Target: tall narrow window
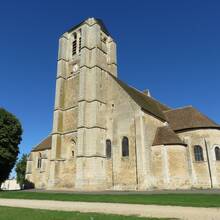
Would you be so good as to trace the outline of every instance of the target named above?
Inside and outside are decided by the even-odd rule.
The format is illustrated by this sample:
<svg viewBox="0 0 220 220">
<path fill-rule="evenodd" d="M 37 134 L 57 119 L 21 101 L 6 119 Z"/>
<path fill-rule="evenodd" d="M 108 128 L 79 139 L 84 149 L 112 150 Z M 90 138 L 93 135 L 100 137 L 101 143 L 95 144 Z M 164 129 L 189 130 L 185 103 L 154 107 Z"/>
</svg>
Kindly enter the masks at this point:
<svg viewBox="0 0 220 220">
<path fill-rule="evenodd" d="M 125 157 L 129 156 L 129 141 L 127 137 L 123 137 L 122 142 L 122 156 Z"/>
<path fill-rule="evenodd" d="M 201 146 L 197 145 L 193 147 L 195 148 L 194 149 L 195 161 L 204 161 L 203 152 L 203 150 Z"/>
<path fill-rule="evenodd" d="M 42 158 L 41 153 L 39 153 L 37 163 L 37 168 L 41 168 L 42 164 Z"/>
<path fill-rule="evenodd" d="M 111 158 L 112 153 L 111 140 L 107 139 L 106 142 L 106 156 L 107 158 Z"/>
<path fill-rule="evenodd" d="M 217 161 L 220 161 L 220 148 L 219 147 L 215 147 L 215 156 Z"/>
<path fill-rule="evenodd" d="M 81 52 L 81 35 L 79 38 L 79 52 Z"/>
<path fill-rule="evenodd" d="M 77 49 L 77 36 L 75 32 L 73 36 L 72 49 L 72 55 L 73 57 L 76 53 Z"/>
</svg>

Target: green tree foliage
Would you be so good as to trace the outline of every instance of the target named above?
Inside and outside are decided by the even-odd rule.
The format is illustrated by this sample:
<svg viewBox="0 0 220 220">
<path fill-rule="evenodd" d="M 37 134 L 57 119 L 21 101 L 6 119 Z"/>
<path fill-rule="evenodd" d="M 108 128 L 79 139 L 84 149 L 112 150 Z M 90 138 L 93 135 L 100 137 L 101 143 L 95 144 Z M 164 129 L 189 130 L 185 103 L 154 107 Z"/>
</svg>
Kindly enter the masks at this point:
<svg viewBox="0 0 220 220">
<path fill-rule="evenodd" d="M 23 187 L 24 189 L 24 186 L 26 182 L 25 176 L 26 170 L 27 159 L 27 155 L 25 154 L 23 154 L 21 158 L 16 164 L 16 171 L 17 181 L 22 189 Z"/>
<path fill-rule="evenodd" d="M 16 162 L 19 151 L 18 145 L 19 145 L 22 139 L 21 137 L 22 133 L 22 129 L 21 125 L 19 121 L 15 116 L 4 109 L 0 107 L 0 184 L 7 179 L 10 173 Z"/>
</svg>

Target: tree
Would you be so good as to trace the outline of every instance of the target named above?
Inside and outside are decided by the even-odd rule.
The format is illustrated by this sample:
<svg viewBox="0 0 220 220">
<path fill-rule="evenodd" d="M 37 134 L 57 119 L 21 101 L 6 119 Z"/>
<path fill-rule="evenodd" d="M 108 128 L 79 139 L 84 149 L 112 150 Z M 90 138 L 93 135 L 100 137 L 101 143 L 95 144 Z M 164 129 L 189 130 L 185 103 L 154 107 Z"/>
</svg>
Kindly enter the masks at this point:
<svg viewBox="0 0 220 220">
<path fill-rule="evenodd" d="M 23 154 L 21 158 L 16 164 L 16 170 L 15 168 L 17 176 L 17 178 L 16 176 L 17 181 L 19 184 L 21 188 L 22 189 L 23 189 L 26 182 L 25 176 L 26 170 L 27 159 L 27 155 L 25 154 Z"/>
<path fill-rule="evenodd" d="M 19 151 L 18 145 L 19 145 L 22 139 L 21 137 L 22 133 L 22 127 L 19 121 L 15 116 L 4 109 L 0 107 L 0 185 L 8 178 L 10 173 L 16 162 Z"/>
</svg>

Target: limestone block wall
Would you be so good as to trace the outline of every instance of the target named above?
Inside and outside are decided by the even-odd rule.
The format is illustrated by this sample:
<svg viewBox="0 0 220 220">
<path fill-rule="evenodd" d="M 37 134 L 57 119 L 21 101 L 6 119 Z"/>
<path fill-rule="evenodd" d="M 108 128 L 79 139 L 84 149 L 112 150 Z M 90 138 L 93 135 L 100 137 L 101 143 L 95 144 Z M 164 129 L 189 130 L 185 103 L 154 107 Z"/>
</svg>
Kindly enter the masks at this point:
<svg viewBox="0 0 220 220">
<path fill-rule="evenodd" d="M 123 190 L 133 190 L 137 188 L 137 177 L 136 144 L 136 134 L 135 120 L 136 112 L 140 111 L 140 107 L 136 105 L 136 104 L 111 76 L 107 76 L 108 80 L 108 84 L 106 84 L 107 91 L 107 101 L 105 117 L 106 117 L 106 127 L 107 127 L 105 140 L 110 139 L 112 144 L 112 158 L 105 160 L 106 164 L 106 183 L 109 189 Z M 123 137 L 127 137 L 129 141 L 129 157 L 122 157 L 122 141 Z"/>
<path fill-rule="evenodd" d="M 186 147 L 182 145 L 162 145 L 158 146 L 153 146 L 152 149 L 152 171 L 154 182 L 153 188 L 160 189 L 180 189 L 189 188 L 191 187 L 189 177 L 188 167 L 187 160 L 187 156 Z"/>
<path fill-rule="evenodd" d="M 73 190 L 75 186 L 75 159 L 73 156 L 72 158 L 66 159 L 60 159 L 55 161 L 55 184 L 53 188 L 54 189 L 60 189 L 69 190 Z"/>
<path fill-rule="evenodd" d="M 113 137 L 113 145 L 115 146 L 113 149 L 113 171 L 114 185 L 114 189 L 131 190 L 133 190 L 137 188 L 137 183 L 138 185 L 137 178 L 137 167 L 136 152 L 135 131 L 135 127 L 132 121 L 124 121 L 124 124 L 122 125 L 121 121 L 118 118 L 117 123 L 118 125 L 114 125 L 118 127 L 118 131 L 117 137 Z M 124 136 L 128 138 L 129 142 L 129 156 L 125 157 L 122 156 L 122 140 Z M 124 130 L 120 128 L 124 126 Z"/>
<path fill-rule="evenodd" d="M 192 183 L 192 187 L 199 188 L 212 188 L 210 187 L 216 188 L 220 186 L 219 161 L 216 161 L 215 152 L 214 153 L 215 146 L 220 146 L 220 131 L 216 129 L 197 129 L 195 130 L 187 131 L 179 133 L 179 136 L 189 145 L 188 150 L 188 158 L 189 170 L 190 178 Z M 198 145 L 202 147 L 203 153 L 204 161 L 195 161 L 194 148 L 195 145 Z"/>
<path fill-rule="evenodd" d="M 63 133 L 74 132 L 77 130 L 77 125 L 78 109 L 76 108 L 72 108 L 68 110 L 67 109 L 64 113 L 63 111 L 63 120 L 62 125 L 63 123 L 62 129 Z"/>
<path fill-rule="evenodd" d="M 78 74 L 76 75 L 70 75 L 65 82 L 64 86 L 65 90 L 64 95 L 64 108 L 66 109 L 77 106 L 78 104 L 78 99 L 79 81 L 79 76 Z M 71 72 L 71 70 L 68 71 Z"/>
<path fill-rule="evenodd" d="M 47 186 L 49 176 L 50 160 L 50 150 L 45 150 L 43 151 L 35 152 L 31 152 L 31 156 L 30 154 L 28 161 L 27 162 L 26 179 L 35 184 L 35 187 L 41 189 L 45 189 Z M 37 168 L 39 167 L 37 166 L 39 157 L 41 157 L 41 168 Z"/>
<path fill-rule="evenodd" d="M 167 184 L 167 188 L 176 189 L 180 189 L 189 188 L 190 186 L 189 175 L 188 170 L 187 157 L 186 146 L 180 145 L 169 145 L 165 147 L 167 148 L 168 169 L 168 173 L 169 179 Z"/>
<path fill-rule="evenodd" d="M 214 158 L 212 163 L 214 168 L 212 171 L 213 187 L 214 188 L 220 188 L 220 161 L 217 161 L 213 155 L 212 157 Z M 214 155 L 214 152 L 213 153 Z"/>
<path fill-rule="evenodd" d="M 107 190 L 114 190 L 115 184 L 114 180 L 113 167 L 114 163 L 113 165 L 113 154 L 111 158 L 106 158 L 105 160 L 106 174 L 105 172 L 106 178 L 106 180 L 105 185 Z"/>
<path fill-rule="evenodd" d="M 159 145 L 161 146 L 153 146 L 151 152 L 151 162 L 152 184 L 152 188 L 159 189 L 163 189 L 166 184 L 168 181 L 169 180 L 167 171 L 168 169 L 168 165 L 166 147 L 163 145 Z"/>
<path fill-rule="evenodd" d="M 77 177 L 76 183 L 75 190 L 82 191 L 89 191 L 106 190 L 106 182 L 104 181 L 106 176 L 105 167 L 105 158 L 103 157 L 88 157 L 82 156 L 84 157 L 78 157 L 77 160 L 77 174 L 76 179 Z"/>
<path fill-rule="evenodd" d="M 80 75 L 80 79 L 79 84 L 80 82 L 79 93 L 78 100 L 81 101 L 86 101 L 84 100 L 91 101 L 95 99 L 96 99 L 97 92 L 96 89 L 96 83 L 91 83 L 95 77 L 96 79 L 96 75 L 100 73 L 99 68 L 95 67 L 93 69 L 89 69 L 85 66 L 82 66 L 81 68 Z M 90 73 L 91 71 L 91 75 Z"/>
<path fill-rule="evenodd" d="M 68 133 L 61 136 L 61 144 L 63 147 L 61 149 L 60 155 L 60 159 L 71 159 L 75 157 L 76 155 L 76 142 L 77 132 L 73 133 Z"/>
<path fill-rule="evenodd" d="M 142 111 L 141 115 L 140 116 L 139 125 L 136 130 L 141 132 L 137 134 L 137 142 L 139 146 L 138 149 L 140 149 L 138 155 L 138 161 L 139 167 L 138 165 L 139 185 L 139 189 L 142 190 L 150 189 L 155 186 L 154 185 L 154 174 L 152 170 L 153 170 L 154 166 L 152 163 L 152 145 L 156 132 L 157 128 L 164 125 L 164 122 L 147 113 Z"/>
</svg>

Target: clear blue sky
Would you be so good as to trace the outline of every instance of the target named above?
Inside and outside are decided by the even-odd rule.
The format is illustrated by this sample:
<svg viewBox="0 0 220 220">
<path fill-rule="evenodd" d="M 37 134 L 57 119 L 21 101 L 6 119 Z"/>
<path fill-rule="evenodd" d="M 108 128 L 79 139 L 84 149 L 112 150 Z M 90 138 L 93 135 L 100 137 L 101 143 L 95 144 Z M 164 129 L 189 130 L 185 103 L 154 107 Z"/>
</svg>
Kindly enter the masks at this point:
<svg viewBox="0 0 220 220">
<path fill-rule="evenodd" d="M 149 88 L 153 96 L 172 107 L 176 107 L 188 105 L 193 105 L 220 124 L 220 104 L 219 100 L 220 88 L 220 1 L 201 1 L 187 0 L 183 1 L 169 0 L 110 1 L 58 1 L 54 0 L 48 1 L 44 0 L 32 1 L 9 1 L 1 1 L 0 12 L 0 105 L 16 115 L 21 121 L 24 129 L 23 140 L 20 146 L 21 153 L 26 153 L 43 138 L 50 133 L 52 126 L 52 118 L 55 90 L 56 63 L 59 35 L 88 17 L 97 17 L 102 19 L 118 44 L 119 78 L 140 89 Z"/>
</svg>

